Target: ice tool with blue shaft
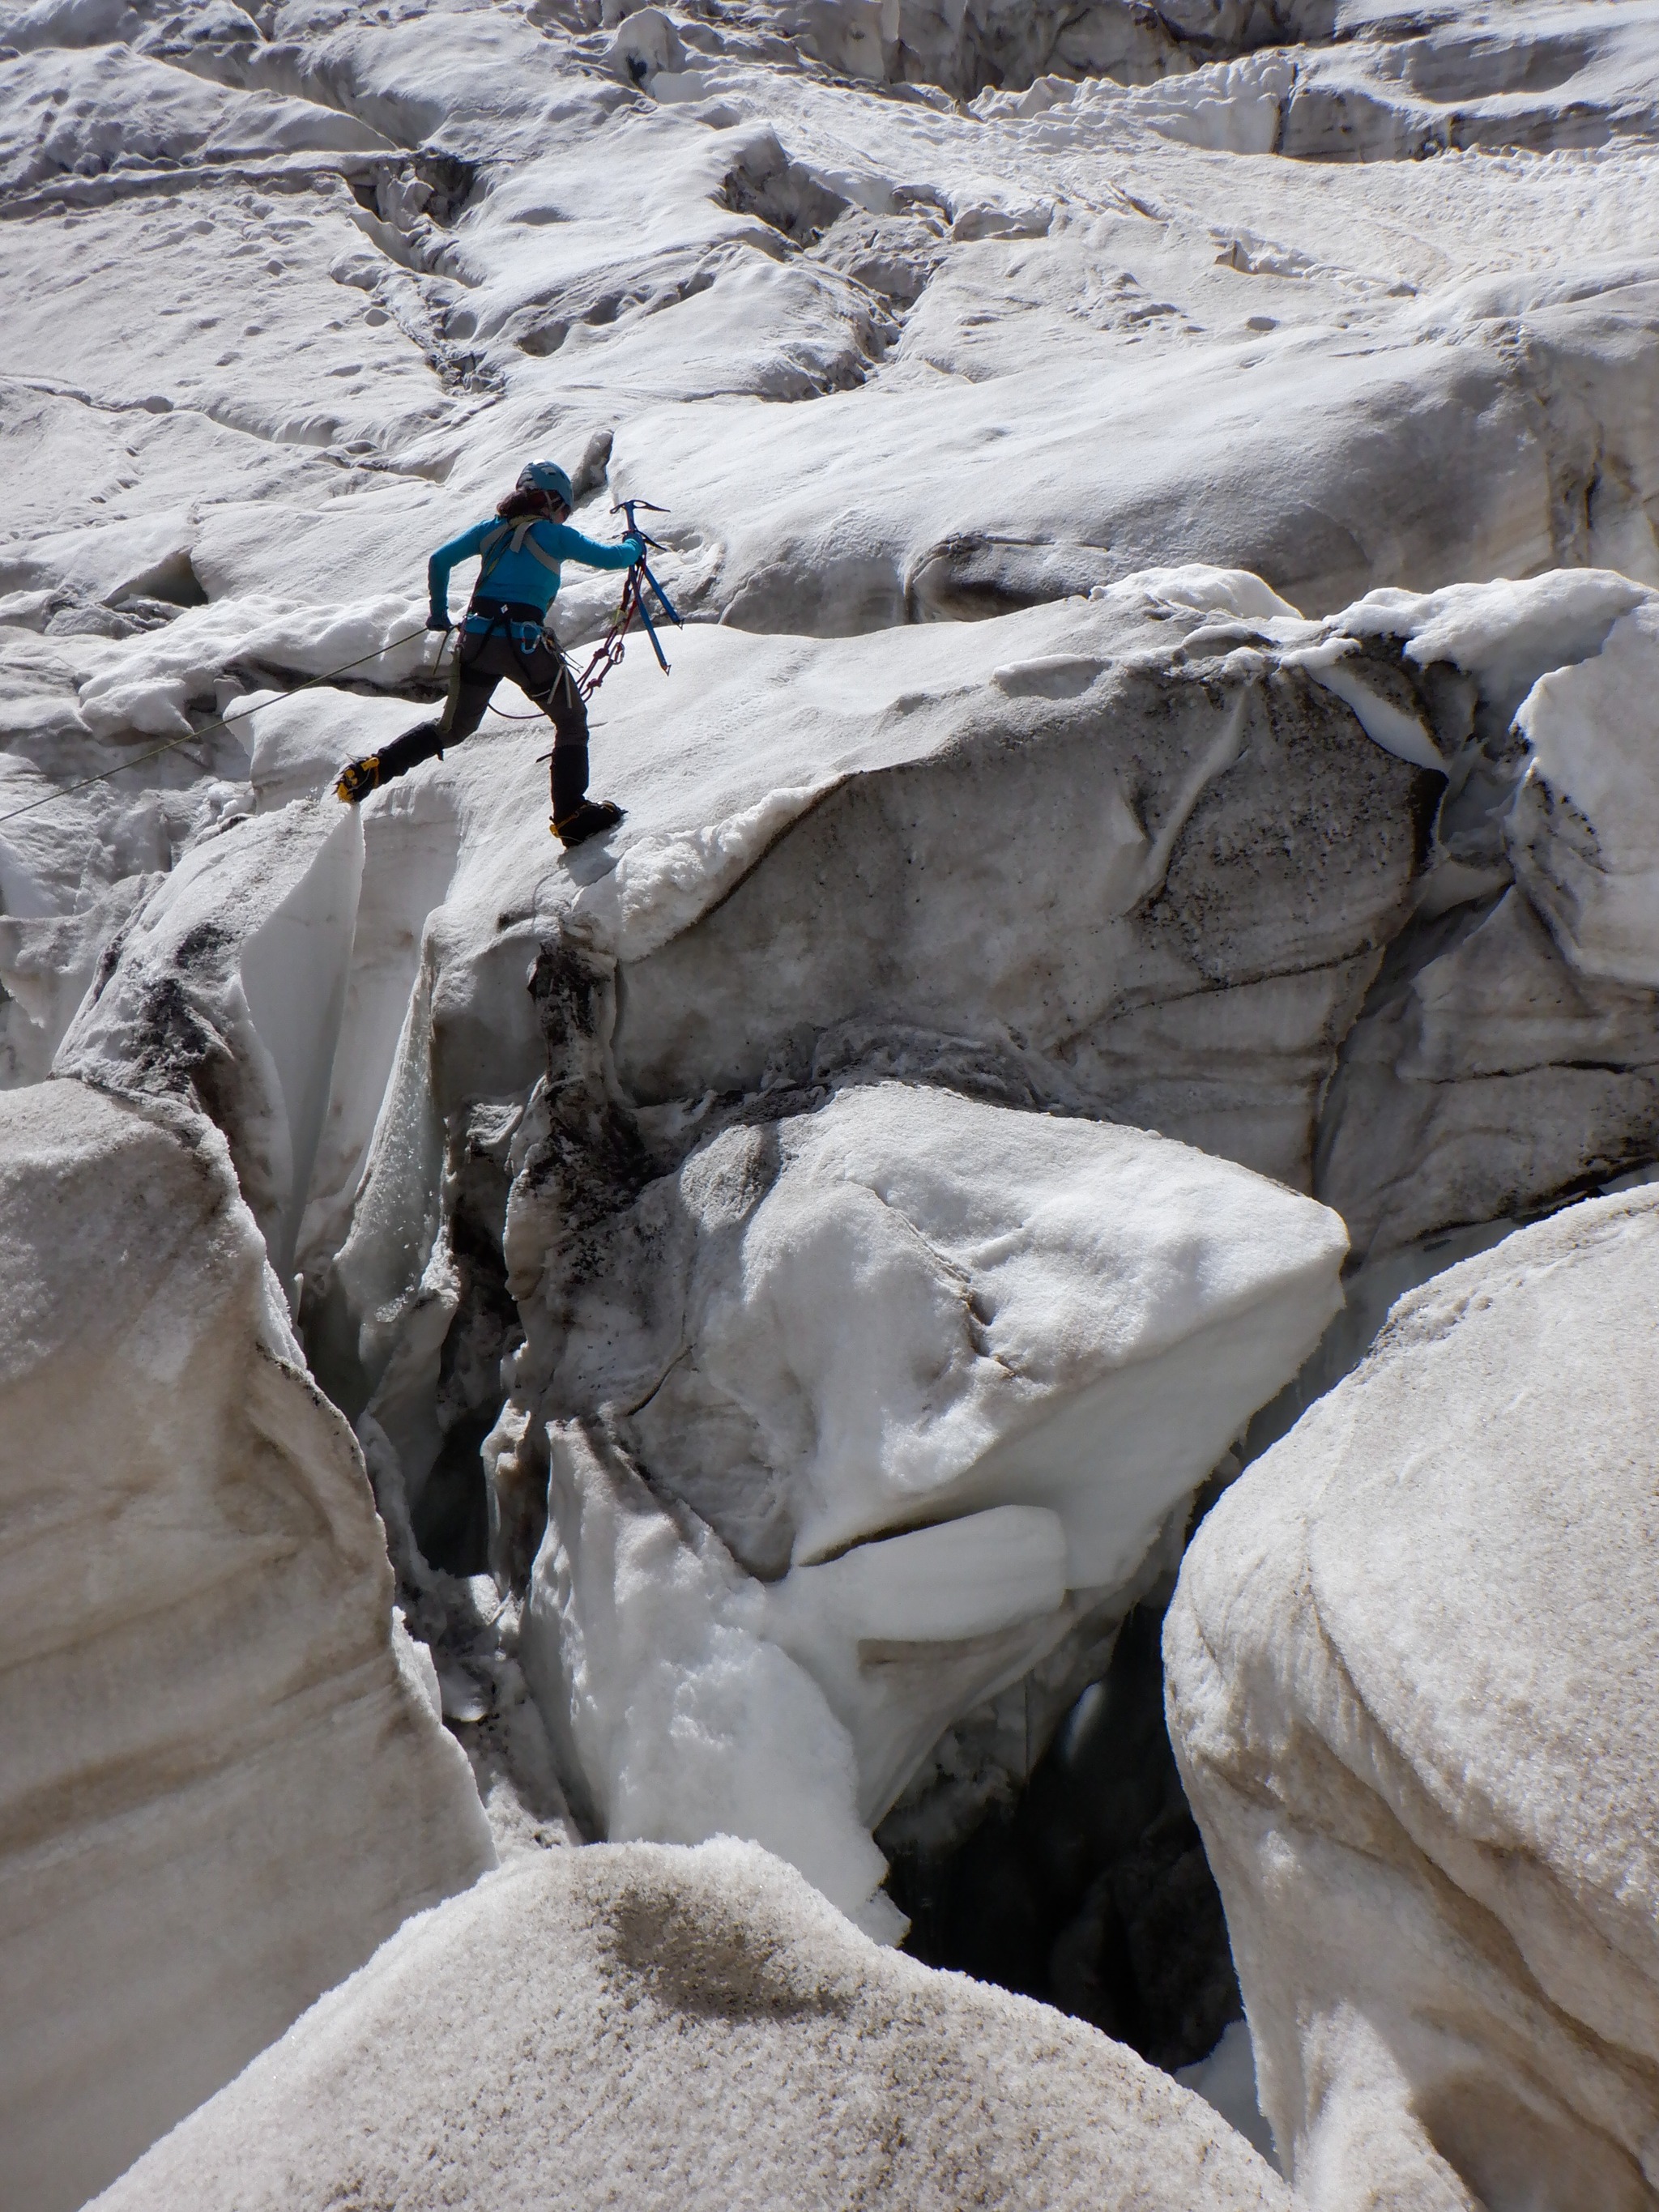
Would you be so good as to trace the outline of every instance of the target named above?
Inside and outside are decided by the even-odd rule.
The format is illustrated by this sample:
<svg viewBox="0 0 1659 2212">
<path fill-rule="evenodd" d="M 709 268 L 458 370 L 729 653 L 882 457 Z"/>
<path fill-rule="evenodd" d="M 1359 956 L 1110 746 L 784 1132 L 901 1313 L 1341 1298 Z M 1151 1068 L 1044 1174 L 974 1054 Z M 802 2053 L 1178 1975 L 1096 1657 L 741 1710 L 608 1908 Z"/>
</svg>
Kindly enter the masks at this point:
<svg viewBox="0 0 1659 2212">
<path fill-rule="evenodd" d="M 610 671 L 623 659 L 625 635 L 636 612 L 641 621 L 659 664 L 665 674 L 671 671 L 643 595 L 643 587 L 648 587 L 663 611 L 676 627 L 684 628 L 683 621 L 653 573 L 646 558 L 646 551 L 663 549 L 636 524 L 636 510 L 643 507 L 654 514 L 666 511 L 652 502 L 635 498 L 614 503 L 611 512 L 625 515 L 629 538 L 645 549 L 629 569 L 619 605 L 604 641 L 596 651 L 579 683 L 583 698 L 592 696 Z"/>
</svg>

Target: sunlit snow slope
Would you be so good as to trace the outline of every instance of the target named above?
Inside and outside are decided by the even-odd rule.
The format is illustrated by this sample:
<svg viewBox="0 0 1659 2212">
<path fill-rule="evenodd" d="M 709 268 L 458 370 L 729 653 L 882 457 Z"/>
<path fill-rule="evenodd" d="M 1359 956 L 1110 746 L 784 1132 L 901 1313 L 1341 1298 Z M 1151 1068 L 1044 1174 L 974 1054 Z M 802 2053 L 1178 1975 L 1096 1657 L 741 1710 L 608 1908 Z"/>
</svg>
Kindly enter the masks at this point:
<svg viewBox="0 0 1659 2212">
<path fill-rule="evenodd" d="M 0 1340 L 64 1376 L 91 1443 L 58 1453 L 46 1384 L 0 1433 L 5 1566 L 26 1588 L 150 1590 L 34 1785 L 35 1712 L 7 1702 L 1 1935 L 44 1992 L 64 1966 L 122 1992 L 89 2088 L 43 2033 L 0 2083 L 33 2212 L 71 2207 L 213 2088 L 404 1916 L 488 1863 L 480 1806 L 422 1699 L 436 1690 L 504 1854 L 568 1839 L 763 1842 L 873 1935 L 902 1935 L 874 1826 L 944 1851 L 1022 1784 L 1139 1601 L 1166 1595 L 1198 1494 L 1269 1401 L 1258 1443 L 1349 1363 L 1394 1294 L 1509 1227 L 1659 1159 L 1659 7 L 1650 0 L 734 1 L 161 7 L 46 0 L 1 14 L 0 1081 L 8 1090 Z M 665 680 L 639 640 L 595 703 L 594 789 L 629 809 L 617 836 L 568 854 L 547 834 L 544 723 L 501 718 L 350 814 L 332 778 L 428 710 L 426 554 L 488 512 L 532 454 L 571 470 L 583 529 L 609 537 L 616 498 L 657 501 L 658 573 L 689 619 Z M 146 1719 L 230 1664 L 189 1756 L 239 1775 L 249 1712 L 274 1716 L 340 1866 L 263 1878 L 308 1942 L 329 1889 L 332 1932 L 260 2008 L 216 2010 L 189 1960 L 233 1955 L 245 1899 L 181 1881 L 102 1955 L 82 1940 L 112 1757 L 165 1838 L 191 1786 Z M 121 1360 L 147 1371 L 145 1237 L 123 1231 L 105 1161 L 149 1148 L 167 1218 L 210 1202 L 248 1279 L 210 1316 L 180 1265 L 177 1417 L 213 1462 L 198 1492 L 310 1529 L 306 1601 L 356 1625 L 314 1654 L 318 1709 L 392 1701 L 400 1753 L 321 1754 L 253 1633 L 226 1660 L 160 1415 L 119 1389 Z M 234 1407 L 244 1375 L 308 1408 L 274 1461 Z M 556 618 L 570 645 L 604 631 L 615 581 L 570 568 Z M 124 1420 L 150 1509 L 99 1506 Z M 41 1286 L 84 1318 L 94 1362 L 35 1329 Z M 42 1227 L 28 1163 L 46 1146 L 58 1211 Z M 191 2063 L 153 2063 L 182 2012 Z"/>
</svg>

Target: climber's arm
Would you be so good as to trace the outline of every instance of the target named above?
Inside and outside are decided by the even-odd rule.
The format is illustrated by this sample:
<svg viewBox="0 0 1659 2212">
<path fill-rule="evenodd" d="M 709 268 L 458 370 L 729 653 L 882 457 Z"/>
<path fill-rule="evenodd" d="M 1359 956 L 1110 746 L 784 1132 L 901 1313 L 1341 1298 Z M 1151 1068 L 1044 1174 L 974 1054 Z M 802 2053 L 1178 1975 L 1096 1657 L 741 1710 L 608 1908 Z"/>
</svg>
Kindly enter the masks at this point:
<svg viewBox="0 0 1659 2212">
<path fill-rule="evenodd" d="M 448 580 L 453 568 L 463 561 L 476 557 L 485 536 L 498 526 L 493 519 L 479 522 L 439 547 L 430 556 L 428 569 L 429 601 L 428 628 L 449 628 L 447 608 Z"/>
<path fill-rule="evenodd" d="M 639 538 L 631 536 L 619 544 L 602 544 L 566 524 L 550 525 L 538 534 L 559 560 L 573 560 L 597 568 L 615 570 L 629 568 L 643 556 L 645 547 Z"/>
</svg>

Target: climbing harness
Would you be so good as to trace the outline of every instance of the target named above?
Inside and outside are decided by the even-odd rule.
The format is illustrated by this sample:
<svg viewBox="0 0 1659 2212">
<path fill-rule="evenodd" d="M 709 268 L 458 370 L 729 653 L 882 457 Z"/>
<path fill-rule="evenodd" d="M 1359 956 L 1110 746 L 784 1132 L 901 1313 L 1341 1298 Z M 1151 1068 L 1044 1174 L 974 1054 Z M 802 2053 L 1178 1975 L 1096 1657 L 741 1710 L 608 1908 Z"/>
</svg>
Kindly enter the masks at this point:
<svg viewBox="0 0 1659 2212">
<path fill-rule="evenodd" d="M 46 795 L 0 817 L 0 829 L 41 808 L 106 781 L 120 773 L 144 764 L 169 751 L 196 742 L 228 726 L 239 717 L 232 713 L 87 778 Z M 425 633 L 425 625 L 392 640 L 355 660 L 304 679 L 288 696 L 328 682 L 367 665 Z"/>
<path fill-rule="evenodd" d="M 659 666 L 665 675 L 670 668 L 643 594 L 647 586 L 674 626 L 684 629 L 684 622 L 657 580 L 643 556 L 629 569 L 619 602 L 604 640 L 595 652 L 576 687 L 584 702 L 592 696 L 608 673 L 623 659 L 626 635 L 636 613 L 641 621 Z M 611 511 L 625 514 L 629 534 L 651 550 L 664 550 L 659 542 L 648 537 L 637 525 L 635 510 L 643 507 L 656 513 L 667 511 L 648 501 L 635 499 L 614 503 Z"/>
<path fill-rule="evenodd" d="M 645 597 L 647 587 L 670 621 L 683 629 L 684 622 L 642 556 L 627 572 L 621 596 L 605 636 L 580 678 L 573 678 L 567 661 L 560 680 L 574 683 L 577 696 L 586 703 L 624 656 L 626 635 L 636 615 L 642 623 L 659 666 L 665 674 L 671 671 Z M 665 550 L 636 524 L 636 510 L 642 507 L 658 513 L 667 511 L 653 502 L 638 498 L 616 503 L 610 511 L 625 515 L 629 534 L 653 550 Z M 517 550 L 526 525 L 503 526 L 483 543 L 480 557 L 488 561 L 511 528 L 514 532 L 514 550 Z M 539 714 L 515 714 L 495 707 L 490 710 L 504 720 L 538 720 Z M 527 550 L 546 563 L 547 557 L 526 538 Z M 487 635 L 492 635 L 503 625 L 498 614 Z M 518 647 L 508 627 L 508 641 L 518 658 Z M 481 571 L 481 586 L 487 571 Z"/>
</svg>

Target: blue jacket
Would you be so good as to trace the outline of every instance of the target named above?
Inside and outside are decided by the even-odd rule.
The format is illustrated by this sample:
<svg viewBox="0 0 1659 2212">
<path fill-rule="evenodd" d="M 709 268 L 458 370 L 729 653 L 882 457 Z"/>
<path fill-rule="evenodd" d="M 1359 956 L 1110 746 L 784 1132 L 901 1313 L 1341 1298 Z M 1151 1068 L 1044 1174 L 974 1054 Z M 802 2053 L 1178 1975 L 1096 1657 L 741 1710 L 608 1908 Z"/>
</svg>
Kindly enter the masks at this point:
<svg viewBox="0 0 1659 2212">
<path fill-rule="evenodd" d="M 431 617 L 437 623 L 447 622 L 449 574 L 459 562 L 479 556 L 485 540 L 495 532 L 502 533 L 484 557 L 475 592 L 493 600 L 535 605 L 544 614 L 560 589 L 559 563 L 569 558 L 604 570 L 628 568 L 643 549 L 635 538 L 606 546 L 566 525 L 539 519 L 529 523 L 505 523 L 490 516 L 436 549 L 428 563 Z"/>
</svg>

